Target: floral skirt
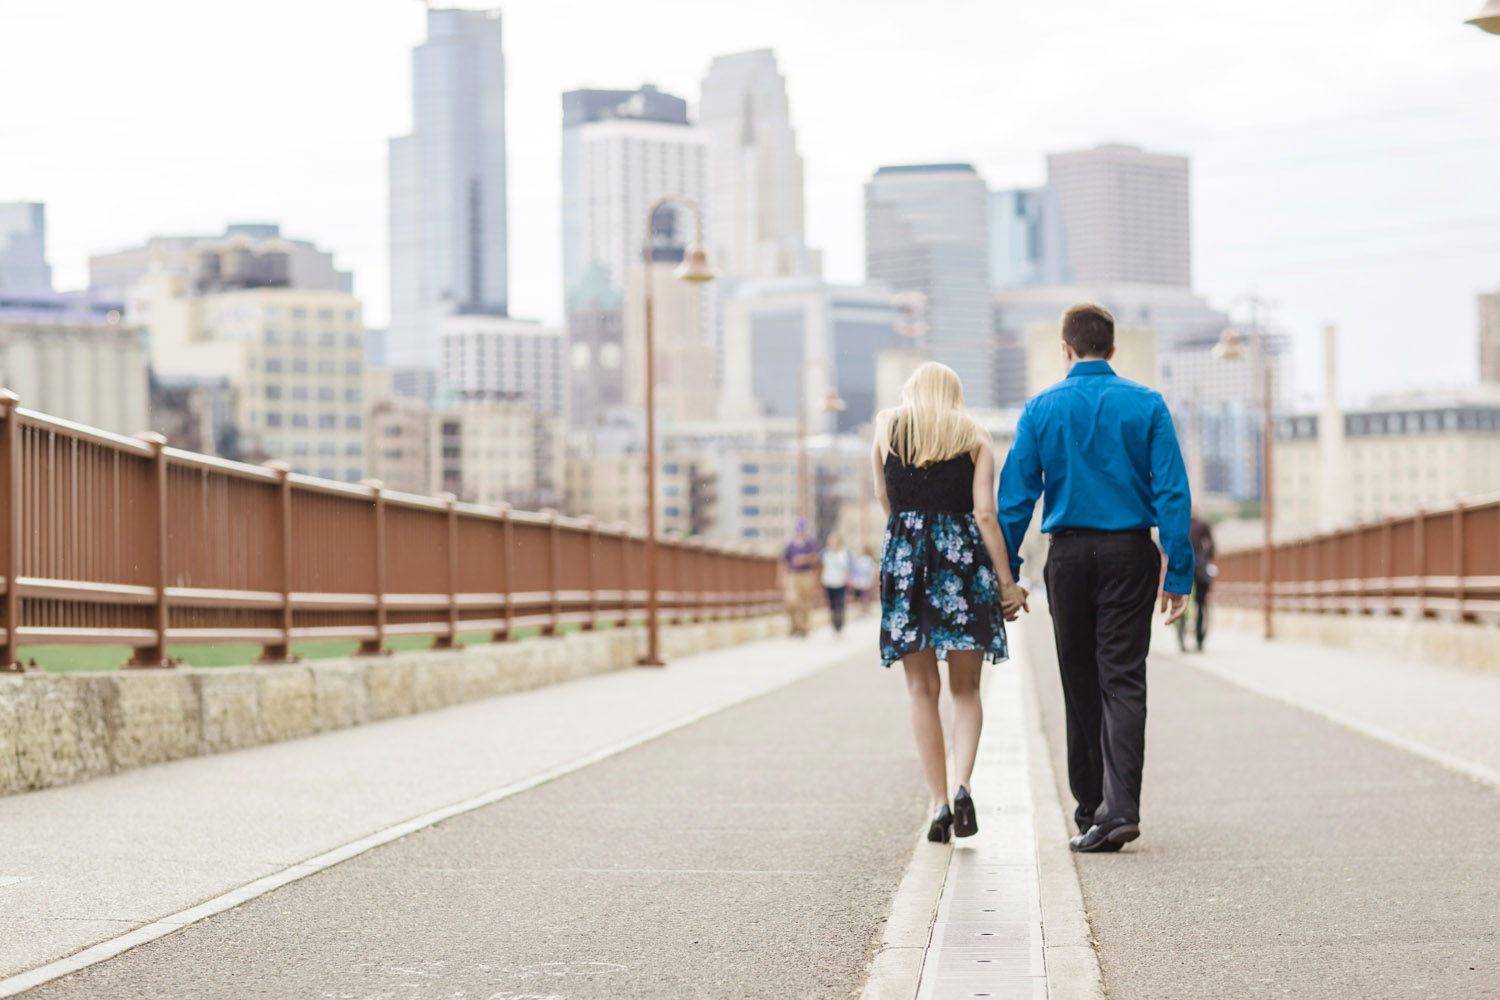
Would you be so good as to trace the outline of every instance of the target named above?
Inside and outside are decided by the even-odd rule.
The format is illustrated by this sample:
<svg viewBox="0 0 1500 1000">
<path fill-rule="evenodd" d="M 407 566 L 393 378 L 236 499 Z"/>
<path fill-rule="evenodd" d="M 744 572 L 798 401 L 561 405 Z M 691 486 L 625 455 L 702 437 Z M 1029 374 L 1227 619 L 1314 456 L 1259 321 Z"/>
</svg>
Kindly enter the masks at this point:
<svg viewBox="0 0 1500 1000">
<path fill-rule="evenodd" d="M 913 652 L 933 647 L 941 659 L 951 650 L 980 650 L 991 663 L 1009 658 L 998 580 L 972 514 L 907 511 L 892 514 L 887 525 L 881 567 L 881 657 L 885 667 Z"/>
</svg>

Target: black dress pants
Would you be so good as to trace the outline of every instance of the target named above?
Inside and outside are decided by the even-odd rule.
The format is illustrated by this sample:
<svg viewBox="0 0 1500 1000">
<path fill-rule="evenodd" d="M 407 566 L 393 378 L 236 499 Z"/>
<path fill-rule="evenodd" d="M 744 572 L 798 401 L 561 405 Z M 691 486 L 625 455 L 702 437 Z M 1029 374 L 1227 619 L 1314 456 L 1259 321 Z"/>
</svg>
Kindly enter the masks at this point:
<svg viewBox="0 0 1500 1000">
<path fill-rule="evenodd" d="M 1146 718 L 1146 660 L 1149 649 L 1152 611 L 1158 593 L 1162 555 L 1148 532 L 1067 532 L 1053 534 L 1045 574 L 1065 702 L 1070 788 L 1077 802 L 1075 817 L 1081 827 L 1112 820 L 1139 821 Z"/>
</svg>

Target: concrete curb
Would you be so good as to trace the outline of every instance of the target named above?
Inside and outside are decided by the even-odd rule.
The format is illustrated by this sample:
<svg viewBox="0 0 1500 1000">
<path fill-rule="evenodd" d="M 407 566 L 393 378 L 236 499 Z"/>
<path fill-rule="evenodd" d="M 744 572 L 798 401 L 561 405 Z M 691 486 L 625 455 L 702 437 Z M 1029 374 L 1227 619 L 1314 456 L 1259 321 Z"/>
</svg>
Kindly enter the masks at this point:
<svg viewBox="0 0 1500 1000">
<path fill-rule="evenodd" d="M 1107 995 L 1074 857 L 1068 846 L 1069 830 L 1058 792 L 1048 744 L 1042 727 L 1039 698 L 1029 649 L 1020 656 L 1024 690 L 1023 703 L 1032 795 L 1042 914 L 1043 948 L 1049 1000 L 1103 1000 Z M 1030 635 L 1018 637 L 1020 647 L 1029 641 Z"/>
<path fill-rule="evenodd" d="M 514 642 L 301 663 L 215 668 L 141 669 L 101 673 L 0 675 L 0 796 L 70 784 L 146 765 L 277 742 L 540 687 L 633 666 L 646 645 L 644 628 L 591 631 Z M 667 626 L 662 629 L 662 650 L 669 659 L 786 634 L 787 618 L 778 615 Z"/>
<path fill-rule="evenodd" d="M 917 995 L 926 954 L 949 867 L 951 848 L 946 845 L 929 844 L 926 839 L 928 821 L 924 818 L 918 831 L 916 848 L 893 900 L 879 949 L 871 962 L 869 976 L 859 996 L 864 1000 L 911 1000 Z"/>
</svg>

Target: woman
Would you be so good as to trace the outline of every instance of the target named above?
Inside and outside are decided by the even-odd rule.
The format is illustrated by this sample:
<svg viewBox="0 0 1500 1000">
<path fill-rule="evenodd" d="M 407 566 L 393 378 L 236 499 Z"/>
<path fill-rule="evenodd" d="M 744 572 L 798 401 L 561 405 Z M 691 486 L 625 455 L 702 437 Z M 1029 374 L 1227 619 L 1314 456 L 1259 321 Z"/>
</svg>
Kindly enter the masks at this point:
<svg viewBox="0 0 1500 1000">
<path fill-rule="evenodd" d="M 977 832 L 977 814 L 969 789 L 982 723 L 979 681 L 983 661 L 1002 662 L 1008 655 L 1004 624 L 1025 607 L 1026 593 L 1014 583 L 997 516 L 993 445 L 987 432 L 965 413 L 960 378 L 946 366 L 930 361 L 917 369 L 903 387 L 901 406 L 877 414 L 873 455 L 877 495 L 888 517 L 881 569 L 881 652 L 884 665 L 902 660 L 910 693 L 913 730 L 932 798 L 933 815 L 927 839 L 945 843 L 952 833 L 964 838 Z M 941 680 L 936 661 L 946 658 L 954 713 L 954 762 L 958 786 L 949 807 L 943 730 L 938 708 Z"/>
<path fill-rule="evenodd" d="M 836 634 L 841 632 L 844 625 L 846 601 L 852 567 L 851 555 L 844 546 L 840 535 L 835 532 L 830 534 L 827 544 L 821 555 L 822 569 L 822 584 L 826 593 L 833 627 Z"/>
</svg>

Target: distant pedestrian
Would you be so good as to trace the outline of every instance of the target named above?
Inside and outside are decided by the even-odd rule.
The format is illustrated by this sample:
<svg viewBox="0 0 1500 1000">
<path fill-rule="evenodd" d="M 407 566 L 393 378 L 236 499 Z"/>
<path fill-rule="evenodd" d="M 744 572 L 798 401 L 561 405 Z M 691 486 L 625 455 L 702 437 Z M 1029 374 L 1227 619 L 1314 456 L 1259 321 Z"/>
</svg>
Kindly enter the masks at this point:
<svg viewBox="0 0 1500 1000">
<path fill-rule="evenodd" d="M 876 415 L 873 459 L 877 496 L 888 517 L 881 567 L 881 658 L 887 667 L 899 659 L 904 664 L 914 733 L 933 803 L 928 839 L 939 843 L 978 832 L 977 813 L 969 788 L 982 726 L 979 680 L 983 661 L 1001 662 L 1009 656 L 1004 623 L 1025 606 L 1025 595 L 1013 581 L 994 505 L 995 459 L 989 434 L 965 412 L 960 377 L 945 365 L 929 361 L 918 368 L 903 386 L 901 405 Z M 958 785 L 949 806 L 944 736 L 938 703 L 941 686 L 938 658 L 946 659 L 954 719 L 953 758 Z"/>
<path fill-rule="evenodd" d="M 795 522 L 793 539 L 786 546 L 784 552 L 784 598 L 790 619 L 791 635 L 804 638 L 808 633 L 809 616 L 816 591 L 820 550 L 816 541 L 808 536 L 806 519 L 799 517 Z"/>
<path fill-rule="evenodd" d="M 850 587 L 853 595 L 859 605 L 861 616 L 868 616 L 875 591 L 877 564 L 872 552 L 867 549 L 854 557 L 850 581 Z"/>
<path fill-rule="evenodd" d="M 1211 524 L 1200 516 L 1200 512 L 1195 507 L 1191 515 L 1189 535 L 1194 557 L 1193 592 L 1194 629 L 1197 651 L 1203 652 L 1207 631 L 1209 594 L 1218 569 L 1213 561 L 1215 557 L 1215 548 Z M 1187 651 L 1186 634 L 1187 614 L 1178 619 L 1177 626 L 1179 646 L 1183 653 Z"/>
<path fill-rule="evenodd" d="M 1040 496 L 1045 495 L 1042 531 L 1051 535 L 1045 578 L 1064 695 L 1070 788 L 1077 802 L 1075 818 L 1080 834 L 1069 843 L 1078 852 L 1112 852 L 1138 837 L 1146 718 L 1146 662 L 1151 636 L 1151 613 L 1162 577 L 1162 555 L 1150 533 L 1157 526 L 1168 559 L 1160 602 L 1170 626 L 1184 613 L 1193 573 L 1193 551 L 1188 539 L 1190 499 L 1186 473 L 1169 412 L 1159 392 L 1117 376 L 1108 363 L 1114 352 L 1114 317 L 1096 305 L 1077 305 L 1067 310 L 1062 321 L 1062 348 L 1069 367 L 1067 377 L 1027 402 L 1000 479 L 1000 518 L 1011 555 L 1011 572 L 1020 574 L 1020 547 Z"/>
<path fill-rule="evenodd" d="M 835 532 L 830 534 L 827 544 L 821 555 L 822 565 L 822 582 L 827 598 L 832 624 L 836 634 L 841 632 L 845 622 L 846 601 L 853 567 L 852 554 L 845 548 L 840 535 Z"/>
</svg>

